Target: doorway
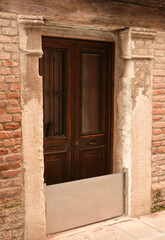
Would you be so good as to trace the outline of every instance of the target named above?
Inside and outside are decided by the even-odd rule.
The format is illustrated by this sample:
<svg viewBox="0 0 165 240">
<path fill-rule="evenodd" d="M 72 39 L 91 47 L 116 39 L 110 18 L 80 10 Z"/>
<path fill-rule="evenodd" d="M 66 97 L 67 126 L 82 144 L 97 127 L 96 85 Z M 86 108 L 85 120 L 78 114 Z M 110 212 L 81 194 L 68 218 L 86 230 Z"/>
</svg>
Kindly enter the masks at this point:
<svg viewBox="0 0 165 240">
<path fill-rule="evenodd" d="M 49 185 L 82 179 L 104 175 L 111 173 L 112 167 L 112 147 L 113 125 L 113 95 L 112 72 L 112 43 L 91 41 L 54 38 L 43 37 L 43 56 L 40 62 L 40 73 L 43 77 L 44 107 L 44 156 L 45 170 L 44 175 L 45 183 Z"/>
</svg>

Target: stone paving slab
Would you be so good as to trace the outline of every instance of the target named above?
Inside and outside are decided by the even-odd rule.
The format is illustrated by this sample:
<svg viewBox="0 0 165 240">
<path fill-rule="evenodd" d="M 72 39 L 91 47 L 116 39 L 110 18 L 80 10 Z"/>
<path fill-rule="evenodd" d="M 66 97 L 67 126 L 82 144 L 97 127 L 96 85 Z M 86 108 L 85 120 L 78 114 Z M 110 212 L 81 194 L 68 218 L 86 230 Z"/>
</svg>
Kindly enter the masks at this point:
<svg viewBox="0 0 165 240">
<path fill-rule="evenodd" d="M 138 218 L 141 221 L 152 227 L 157 229 L 158 230 L 162 232 L 165 232 L 165 211 L 161 211 L 163 212 L 159 212 L 149 215 Z"/>
<path fill-rule="evenodd" d="M 159 231 L 154 228 L 151 227 L 144 223 L 137 220 L 133 220 L 128 222 L 117 224 L 117 228 L 118 227 L 124 231 L 124 232 L 128 233 L 133 237 L 136 239 L 142 239 L 148 237 L 152 237 L 159 233 Z"/>
<path fill-rule="evenodd" d="M 165 240 L 165 211 L 160 212 L 152 214 L 145 216 L 132 219 L 122 218 L 120 223 L 120 219 L 119 217 L 119 221 L 116 222 L 113 220 L 106 221 L 98 224 L 94 224 L 89 226 L 83 227 L 76 230 L 71 230 L 63 233 L 48 237 L 49 240 Z"/>
</svg>

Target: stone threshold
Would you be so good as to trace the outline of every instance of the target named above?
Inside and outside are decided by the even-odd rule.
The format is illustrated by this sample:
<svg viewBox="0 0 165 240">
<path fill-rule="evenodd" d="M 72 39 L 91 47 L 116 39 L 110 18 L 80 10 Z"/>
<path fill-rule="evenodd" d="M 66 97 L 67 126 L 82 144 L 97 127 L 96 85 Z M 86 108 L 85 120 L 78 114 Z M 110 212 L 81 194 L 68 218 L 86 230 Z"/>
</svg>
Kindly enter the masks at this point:
<svg viewBox="0 0 165 240">
<path fill-rule="evenodd" d="M 119 223 L 126 222 L 131 220 L 133 219 L 127 216 L 124 215 L 122 216 L 111 219 L 105 220 L 100 222 L 94 223 L 73 229 L 72 229 L 58 233 L 49 235 L 47 235 L 47 240 L 56 240 L 56 238 L 61 239 L 65 238 L 63 237 L 68 237 L 74 234 L 79 233 L 85 232 L 93 229 L 102 227 L 107 226 L 114 225 Z"/>
</svg>

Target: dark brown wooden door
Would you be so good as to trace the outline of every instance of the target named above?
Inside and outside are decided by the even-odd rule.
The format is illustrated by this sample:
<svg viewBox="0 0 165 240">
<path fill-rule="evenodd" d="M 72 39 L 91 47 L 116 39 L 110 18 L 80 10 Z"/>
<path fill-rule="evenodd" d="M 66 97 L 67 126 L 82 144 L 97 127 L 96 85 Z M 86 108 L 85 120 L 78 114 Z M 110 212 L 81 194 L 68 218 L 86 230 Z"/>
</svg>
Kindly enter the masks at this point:
<svg viewBox="0 0 165 240">
<path fill-rule="evenodd" d="M 44 53 L 40 63 L 40 73 L 43 77 L 44 118 L 44 155 L 45 169 L 44 178 L 47 185 L 109 174 L 111 169 L 112 147 L 113 98 L 112 91 L 112 44 L 103 42 L 99 42 L 53 38 L 49 38 L 43 37 L 43 49 Z"/>
</svg>

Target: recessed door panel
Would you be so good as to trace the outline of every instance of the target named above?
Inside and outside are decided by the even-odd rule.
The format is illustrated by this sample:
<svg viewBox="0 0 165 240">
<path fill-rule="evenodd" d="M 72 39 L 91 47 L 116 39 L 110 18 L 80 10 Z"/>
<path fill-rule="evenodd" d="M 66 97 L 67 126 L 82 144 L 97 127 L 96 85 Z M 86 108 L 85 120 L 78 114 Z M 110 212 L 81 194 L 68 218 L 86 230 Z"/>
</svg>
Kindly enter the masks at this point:
<svg viewBox="0 0 165 240">
<path fill-rule="evenodd" d="M 48 184 L 46 185 L 50 185 L 63 182 L 63 181 L 67 181 L 69 178 L 69 176 L 67 176 L 67 172 L 69 172 L 65 170 L 69 167 L 67 164 L 67 158 L 66 153 L 57 153 L 53 154 L 49 153 L 50 154 L 45 154 L 45 176 L 44 174 L 45 182 Z"/>
<path fill-rule="evenodd" d="M 81 169 L 80 167 L 81 174 L 81 178 L 83 179 L 98 176 L 104 175 L 106 170 L 107 166 L 105 166 L 105 162 L 103 161 L 102 161 L 105 157 L 105 148 L 103 147 L 99 148 L 96 148 L 83 150 L 81 151 L 80 149 L 80 157 L 81 165 L 80 163 Z"/>
<path fill-rule="evenodd" d="M 81 113 L 82 121 L 82 135 L 98 133 L 101 132 L 101 115 L 102 111 L 101 110 L 101 90 L 102 86 L 101 81 L 102 56 L 101 54 L 86 52 L 87 53 L 82 53 L 81 58 L 82 56 L 81 72 L 82 76 L 81 77 L 82 80 L 81 85 L 82 93 L 81 91 L 82 101 L 82 115 Z"/>
</svg>

